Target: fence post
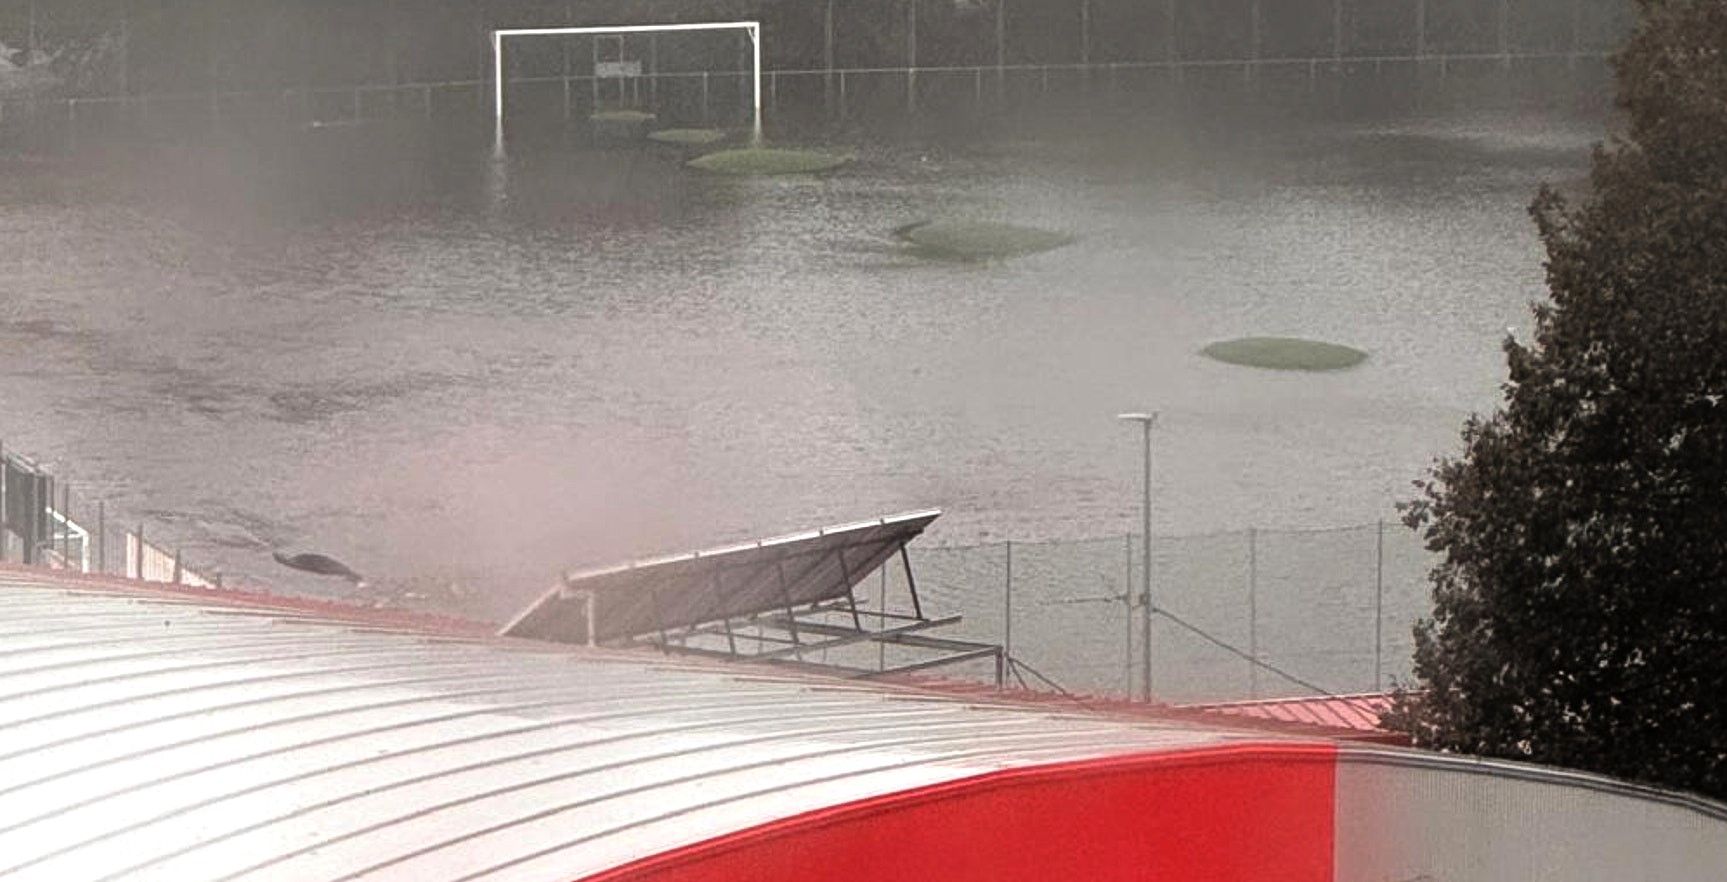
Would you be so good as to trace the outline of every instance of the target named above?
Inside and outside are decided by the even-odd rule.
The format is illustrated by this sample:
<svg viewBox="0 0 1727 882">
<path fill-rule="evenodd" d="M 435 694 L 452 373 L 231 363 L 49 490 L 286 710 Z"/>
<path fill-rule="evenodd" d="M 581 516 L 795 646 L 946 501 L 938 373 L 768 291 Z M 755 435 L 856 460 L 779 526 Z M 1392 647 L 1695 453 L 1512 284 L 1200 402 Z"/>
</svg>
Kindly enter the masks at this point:
<svg viewBox="0 0 1727 882">
<path fill-rule="evenodd" d="M 106 575 L 105 556 L 106 545 L 105 538 L 105 501 L 99 499 L 97 513 L 97 541 L 96 556 L 98 573 Z"/>
<path fill-rule="evenodd" d="M 20 562 L 26 564 L 31 563 L 30 548 L 30 538 L 34 529 L 34 520 L 29 511 L 30 507 L 27 500 L 21 499 L 18 505 L 22 519 L 21 523 L 11 524 L 16 529 L 21 541 Z M 9 493 L 15 495 L 20 492 L 18 488 L 8 487 Z M 6 468 L 10 470 L 10 464 L 8 459 Z M 24 491 L 28 497 L 28 491 Z"/>
<path fill-rule="evenodd" d="M 1125 694 L 1130 701 L 1133 695 L 1133 583 L 1133 533 L 1124 533 L 1124 558 L 1125 564 L 1123 593 L 1125 634 L 1124 650 Z"/>
<path fill-rule="evenodd" d="M 140 581 L 145 581 L 145 550 L 146 546 L 143 526 L 140 522 L 136 527 L 135 533 L 137 542 L 137 547 L 135 559 L 136 574 L 132 577 Z"/>
<path fill-rule="evenodd" d="M 1418 59 L 1426 55 L 1427 51 L 1426 18 L 1426 0 L 1416 0 L 1415 11 L 1415 53 Z M 1418 62 L 1417 67 L 1418 72 L 1420 67 Z"/>
<path fill-rule="evenodd" d="M 573 62 L 571 48 L 571 41 L 567 34 L 559 38 L 559 44 L 561 51 L 561 80 L 563 105 L 562 110 L 563 119 L 567 122 L 571 119 L 571 78 L 573 71 Z M 565 19 L 571 19 L 575 18 L 571 3 L 566 2 L 564 11 Z"/>
<path fill-rule="evenodd" d="M 119 45 L 118 50 L 120 58 L 117 64 L 118 72 L 118 94 L 123 98 L 130 94 L 130 64 L 131 60 L 130 43 L 129 3 L 121 3 L 120 8 L 119 33 Z"/>
<path fill-rule="evenodd" d="M 1012 643 L 1012 543 L 1009 539 L 1005 544 L 1004 614 L 1004 625 L 1003 650 L 1009 659 L 1012 659 L 1011 647 Z"/>
<path fill-rule="evenodd" d="M 1260 0 L 1252 0 L 1250 7 L 1250 53 L 1252 61 L 1256 63 L 1261 60 L 1263 53 L 1263 28 L 1261 4 Z"/>
<path fill-rule="evenodd" d="M 1385 521 L 1381 519 L 1377 522 L 1376 543 L 1376 578 L 1375 582 L 1376 592 L 1375 617 L 1375 650 L 1374 687 L 1376 692 L 1382 688 L 1382 635 L 1383 605 L 1384 543 Z"/>
<path fill-rule="evenodd" d="M 1343 54 L 1344 35 L 1343 24 L 1343 0 L 1333 0 L 1332 7 L 1331 34 L 1331 41 L 1332 57 L 1335 61 L 1340 60 Z"/>
<path fill-rule="evenodd" d="M 995 48 L 994 63 L 997 106 L 1005 106 L 1006 100 L 1005 80 L 1006 38 L 1005 7 L 1007 0 L 996 0 L 994 28 Z"/>
<path fill-rule="evenodd" d="M 52 525 L 48 513 L 52 505 L 53 483 L 51 476 L 39 474 L 36 480 L 31 506 L 32 527 L 30 541 L 28 562 L 38 565 L 44 564 L 43 555 L 44 551 L 52 551 L 52 545 L 44 546 L 44 542 L 51 533 Z"/>
<path fill-rule="evenodd" d="M 834 13 L 834 0 L 826 0 L 823 16 L 823 62 L 824 84 L 824 112 L 831 116 L 834 111 L 835 28 Z"/>
<path fill-rule="evenodd" d="M 3 443 L 0 443 L 0 562 L 5 562 L 9 556 L 9 525 L 8 518 L 6 478 L 9 470 L 4 452 Z"/>
<path fill-rule="evenodd" d="M 1081 56 L 1080 61 L 1086 76 L 1089 80 L 1091 63 L 1091 5 L 1090 0 L 1081 0 L 1080 5 Z"/>
<path fill-rule="evenodd" d="M 1499 0 L 1496 9 L 1496 52 L 1501 57 L 1502 65 L 1508 68 L 1510 63 L 1509 54 L 1509 0 Z"/>
<path fill-rule="evenodd" d="M 908 114 L 916 113 L 918 104 L 917 97 L 918 36 L 917 31 L 917 0 L 907 0 L 908 17 L 907 26 L 908 58 L 906 86 L 906 107 Z"/>
<path fill-rule="evenodd" d="M 878 628 L 883 628 L 887 627 L 886 611 L 887 574 L 888 566 L 884 563 L 879 569 L 880 578 L 878 592 L 878 613 L 882 616 L 879 620 Z M 878 671 L 885 671 L 885 642 L 878 640 Z"/>
<path fill-rule="evenodd" d="M 590 113 L 598 113 L 601 109 L 601 89 L 598 74 L 599 52 L 597 35 L 591 35 L 589 39 L 591 52 L 590 79 L 590 86 L 591 100 Z"/>
<path fill-rule="evenodd" d="M 1173 67 L 1179 75 L 1179 49 L 1177 41 L 1177 30 L 1178 18 L 1176 4 L 1178 0 L 1165 0 L 1164 9 L 1164 28 L 1165 32 L 1164 47 L 1164 60 Z"/>
<path fill-rule="evenodd" d="M 1249 640 L 1250 672 L 1250 698 L 1258 699 L 1259 661 L 1257 634 L 1257 529 L 1250 527 L 1248 531 L 1249 561 Z"/>
<path fill-rule="evenodd" d="M 70 484 L 62 484 L 61 493 L 62 501 L 59 512 L 62 531 L 62 547 L 61 552 L 64 565 L 67 569 L 71 569 L 70 546 L 72 522 L 70 516 Z"/>
<path fill-rule="evenodd" d="M 702 75 L 701 105 L 702 115 L 702 119 L 705 124 L 709 122 L 711 118 L 710 103 L 710 72 L 703 70 Z"/>
<path fill-rule="evenodd" d="M 182 561 L 181 552 L 178 548 L 174 551 L 172 566 L 172 583 L 177 585 L 181 584 L 182 578 Z"/>
</svg>

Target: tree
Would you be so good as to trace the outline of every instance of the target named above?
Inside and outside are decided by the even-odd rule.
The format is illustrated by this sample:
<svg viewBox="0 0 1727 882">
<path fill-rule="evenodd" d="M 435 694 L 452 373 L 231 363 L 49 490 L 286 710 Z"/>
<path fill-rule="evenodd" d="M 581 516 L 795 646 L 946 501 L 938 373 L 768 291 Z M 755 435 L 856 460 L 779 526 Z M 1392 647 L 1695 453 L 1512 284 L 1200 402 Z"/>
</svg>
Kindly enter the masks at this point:
<svg viewBox="0 0 1727 882">
<path fill-rule="evenodd" d="M 1527 345 L 1507 339 L 1508 378 L 1499 410 L 1464 425 L 1462 456 L 1437 462 L 1404 514 L 1440 559 L 1432 573 L 1434 613 L 1416 628 L 1415 675 L 1421 691 L 1402 698 L 1393 718 L 1425 746 L 1588 769 L 1727 798 L 1727 3 L 1720 0 L 1640 0 L 1640 25 L 1614 62 L 1626 133 L 1595 151 L 1588 191 L 1575 203 L 1544 187 L 1530 208 L 1546 250 L 1550 301 L 1534 306 L 1535 334 Z"/>
</svg>

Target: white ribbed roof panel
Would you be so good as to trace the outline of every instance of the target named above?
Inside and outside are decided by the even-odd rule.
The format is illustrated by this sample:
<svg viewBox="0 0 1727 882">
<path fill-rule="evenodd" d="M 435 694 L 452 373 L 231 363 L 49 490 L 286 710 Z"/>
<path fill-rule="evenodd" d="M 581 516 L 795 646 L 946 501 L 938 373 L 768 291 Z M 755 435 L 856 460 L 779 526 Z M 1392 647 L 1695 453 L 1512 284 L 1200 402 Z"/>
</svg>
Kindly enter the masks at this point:
<svg viewBox="0 0 1727 882">
<path fill-rule="evenodd" d="M 8 879 L 155 880 L 519 879 L 564 882 L 704 840 L 835 805 L 999 770 L 1045 763 L 1221 743 L 1239 736 L 1196 726 L 1119 720 L 657 657 L 478 637 L 441 637 L 307 615 L 138 596 L 120 588 L 69 590 L 47 579 L 0 570 L 0 876 Z"/>
</svg>

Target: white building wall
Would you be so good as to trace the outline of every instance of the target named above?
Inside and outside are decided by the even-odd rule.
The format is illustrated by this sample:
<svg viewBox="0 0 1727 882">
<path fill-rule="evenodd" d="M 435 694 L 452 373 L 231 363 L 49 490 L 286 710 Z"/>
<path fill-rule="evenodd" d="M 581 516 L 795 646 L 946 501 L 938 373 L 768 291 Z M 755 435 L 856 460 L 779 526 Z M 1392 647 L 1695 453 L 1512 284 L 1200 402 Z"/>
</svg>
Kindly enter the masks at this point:
<svg viewBox="0 0 1727 882">
<path fill-rule="evenodd" d="M 1340 752 L 1336 781 L 1336 880 L 1343 882 L 1720 882 L 1727 879 L 1727 806 L 1583 775 L 1514 764 L 1347 747 Z"/>
</svg>

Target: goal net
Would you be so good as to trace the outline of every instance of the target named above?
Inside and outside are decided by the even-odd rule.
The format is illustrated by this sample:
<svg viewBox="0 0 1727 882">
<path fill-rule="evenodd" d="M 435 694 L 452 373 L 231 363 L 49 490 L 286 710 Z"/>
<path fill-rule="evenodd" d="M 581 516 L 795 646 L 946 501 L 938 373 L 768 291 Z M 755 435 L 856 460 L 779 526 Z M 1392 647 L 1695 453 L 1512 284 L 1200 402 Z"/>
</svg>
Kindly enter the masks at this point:
<svg viewBox="0 0 1727 882">
<path fill-rule="evenodd" d="M 522 94 L 531 84 L 561 98 L 563 116 L 584 113 L 589 116 L 652 114 L 666 124 L 680 126 L 725 126 L 745 122 L 759 140 L 762 110 L 761 34 L 759 21 L 501 29 L 491 32 L 494 115 L 500 127 L 507 113 L 524 102 Z"/>
</svg>

